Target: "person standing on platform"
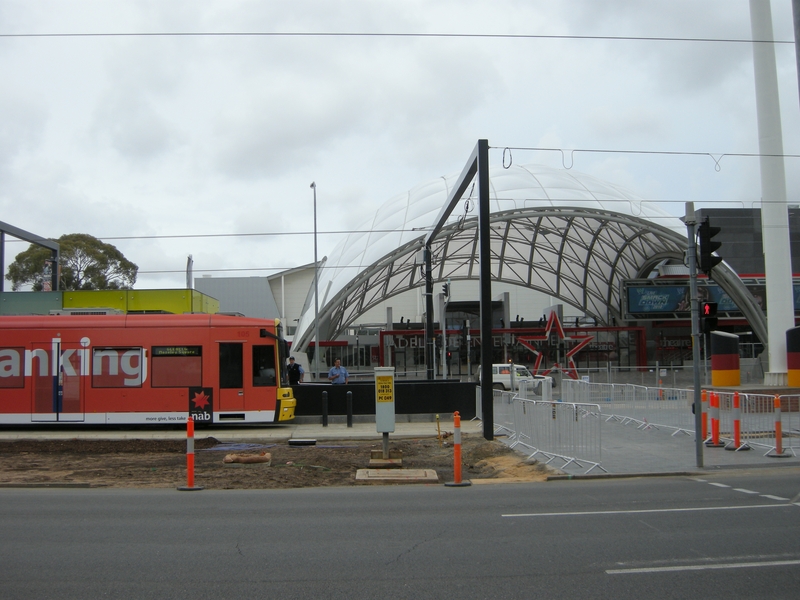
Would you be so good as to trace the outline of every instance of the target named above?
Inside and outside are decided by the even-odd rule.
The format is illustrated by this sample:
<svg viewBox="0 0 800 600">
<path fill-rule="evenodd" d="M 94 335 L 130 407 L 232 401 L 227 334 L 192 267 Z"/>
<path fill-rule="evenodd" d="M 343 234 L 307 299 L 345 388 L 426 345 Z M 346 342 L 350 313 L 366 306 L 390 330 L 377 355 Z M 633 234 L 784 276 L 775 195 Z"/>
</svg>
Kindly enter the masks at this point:
<svg viewBox="0 0 800 600">
<path fill-rule="evenodd" d="M 296 385 L 303 382 L 304 376 L 304 369 L 300 364 L 296 362 L 294 356 L 289 358 L 288 372 L 290 385 Z"/>
<path fill-rule="evenodd" d="M 333 384 L 345 384 L 349 382 L 349 374 L 346 368 L 342 367 L 340 359 L 337 358 L 333 367 L 329 371 L 328 377 L 329 381 Z"/>
</svg>

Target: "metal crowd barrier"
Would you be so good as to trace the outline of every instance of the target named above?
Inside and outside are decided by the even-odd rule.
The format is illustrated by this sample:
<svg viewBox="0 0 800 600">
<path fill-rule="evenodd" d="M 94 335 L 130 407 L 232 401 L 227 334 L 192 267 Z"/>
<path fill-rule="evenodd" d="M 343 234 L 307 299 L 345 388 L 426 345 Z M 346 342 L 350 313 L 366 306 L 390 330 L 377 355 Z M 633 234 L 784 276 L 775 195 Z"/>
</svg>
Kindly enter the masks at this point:
<svg viewBox="0 0 800 600">
<path fill-rule="evenodd" d="M 672 435 L 683 434 L 694 435 L 694 414 L 692 413 L 693 391 L 673 388 L 654 388 L 629 384 L 605 384 L 565 379 L 562 383 L 562 399 L 579 402 L 591 402 L 599 404 L 606 421 L 616 421 L 626 425 L 633 424 L 640 429 L 663 429 L 672 430 Z"/>
<path fill-rule="evenodd" d="M 586 474 L 596 468 L 606 471 L 601 465 L 601 418 L 599 406 L 595 404 L 567 403 L 523 398 L 521 393 L 494 391 L 494 408 L 495 434 L 508 436 L 509 446 L 525 451 L 529 457 L 542 456 L 546 465 L 556 460 L 562 461 L 561 468 L 573 464 L 581 468 L 587 467 Z"/>
<path fill-rule="evenodd" d="M 552 400 L 553 381 L 551 377 L 542 377 L 532 381 L 526 380 L 519 382 L 518 392 L 521 397 L 529 399 L 535 399 L 548 401 Z M 476 385 L 476 407 L 475 412 L 476 416 L 473 420 L 482 420 L 482 410 L 481 387 Z M 502 424 L 509 425 L 510 419 L 506 420 L 495 412 L 494 421 L 494 426 L 500 430 L 507 432 L 509 429 Z M 494 389 L 493 394 L 495 405 L 495 411 L 500 410 L 504 410 L 502 406 L 499 409 L 496 402 L 503 390 Z"/>
<path fill-rule="evenodd" d="M 498 435 L 507 436 L 512 443 L 516 440 L 516 430 L 514 420 L 514 415 L 513 404 L 516 394 L 510 393 L 495 389 L 493 392 L 493 397 L 494 435 Z"/>
<path fill-rule="evenodd" d="M 639 428 L 671 429 L 674 435 L 683 433 L 694 436 L 695 428 L 692 406 L 694 397 L 693 390 L 640 386 L 629 384 L 607 384 L 565 379 L 562 383 L 562 398 L 566 401 L 600 404 L 605 421 L 616 421 L 625 425 L 633 424 Z M 765 456 L 797 456 L 800 449 L 800 395 L 779 395 L 776 409 L 776 397 L 772 395 L 739 393 L 739 410 L 738 417 L 742 450 L 746 446 L 766 448 Z M 720 438 L 731 446 L 734 436 L 734 391 L 715 391 L 719 396 L 719 424 Z M 781 431 L 780 441 L 776 436 L 777 429 Z M 704 407 L 704 413 L 710 408 L 707 402 Z M 776 419 L 780 426 L 776 428 Z"/>
<path fill-rule="evenodd" d="M 781 412 L 776 411 L 776 395 L 739 393 L 740 415 L 740 435 L 742 446 L 766 448 L 765 455 L 774 455 L 778 448 L 778 441 L 776 435 L 776 420 L 779 415 L 781 427 L 781 455 L 796 455 L 800 449 L 800 395 L 785 395 L 777 397 Z M 720 403 L 720 437 L 727 441 L 733 437 L 734 414 L 733 407 L 734 392 L 718 392 Z"/>
</svg>

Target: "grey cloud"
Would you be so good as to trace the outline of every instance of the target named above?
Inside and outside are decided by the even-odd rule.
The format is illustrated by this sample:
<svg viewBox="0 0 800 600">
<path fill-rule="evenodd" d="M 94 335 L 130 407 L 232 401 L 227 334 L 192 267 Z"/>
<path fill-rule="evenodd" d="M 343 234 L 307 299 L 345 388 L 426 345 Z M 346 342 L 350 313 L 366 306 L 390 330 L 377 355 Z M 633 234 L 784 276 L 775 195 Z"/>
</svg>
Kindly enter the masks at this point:
<svg viewBox="0 0 800 600">
<path fill-rule="evenodd" d="M 101 100 L 94 114 L 93 130 L 97 138 L 108 143 L 123 156 L 139 161 L 145 161 L 154 159 L 174 148 L 180 142 L 181 136 L 158 111 L 153 103 L 135 91 L 119 89 L 114 91 Z"/>
<path fill-rule="evenodd" d="M 41 142 L 48 116 L 45 108 L 36 101 L 27 101 L 7 95 L 0 97 L 0 170 L 7 168 L 14 159 L 24 152 L 33 148 Z"/>
</svg>

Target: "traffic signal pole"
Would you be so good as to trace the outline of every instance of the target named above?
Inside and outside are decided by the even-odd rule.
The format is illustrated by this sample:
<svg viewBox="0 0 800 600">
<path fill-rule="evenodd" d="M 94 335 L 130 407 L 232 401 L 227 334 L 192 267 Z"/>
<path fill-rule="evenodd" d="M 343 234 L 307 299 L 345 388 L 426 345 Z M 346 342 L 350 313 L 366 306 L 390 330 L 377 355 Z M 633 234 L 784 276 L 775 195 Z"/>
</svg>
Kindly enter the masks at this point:
<svg viewBox="0 0 800 600">
<path fill-rule="evenodd" d="M 700 373 L 700 338 L 701 334 L 699 323 L 699 304 L 697 280 L 697 252 L 695 243 L 697 222 L 693 202 L 686 202 L 685 207 L 685 214 L 684 221 L 687 227 L 688 242 L 686 255 L 690 273 L 691 317 L 693 364 L 694 404 L 696 459 L 697 468 L 703 468 L 702 411 Z"/>
</svg>

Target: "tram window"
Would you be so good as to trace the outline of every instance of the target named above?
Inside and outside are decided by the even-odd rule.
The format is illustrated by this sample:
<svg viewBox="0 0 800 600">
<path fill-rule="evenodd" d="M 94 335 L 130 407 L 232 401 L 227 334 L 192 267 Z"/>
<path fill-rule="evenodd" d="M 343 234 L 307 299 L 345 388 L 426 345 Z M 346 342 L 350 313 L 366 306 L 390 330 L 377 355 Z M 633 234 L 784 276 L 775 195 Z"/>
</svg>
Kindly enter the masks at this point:
<svg viewBox="0 0 800 600">
<path fill-rule="evenodd" d="M 25 348 L 0 348 L 0 388 L 24 388 L 24 366 Z"/>
<path fill-rule="evenodd" d="M 253 386 L 276 386 L 275 355 L 275 347 L 271 345 L 263 345 L 261 346 L 253 346 Z"/>
<path fill-rule="evenodd" d="M 202 387 L 202 346 L 162 346 L 152 348 L 151 373 L 151 387 Z"/>
<path fill-rule="evenodd" d="M 243 345 L 240 343 L 219 343 L 219 365 L 220 387 L 224 389 L 239 388 L 243 388 Z"/>
<path fill-rule="evenodd" d="M 138 347 L 134 348 L 114 347 L 116 348 L 94 348 L 92 359 L 92 386 L 96 388 L 113 388 L 142 387 L 142 348 Z"/>
</svg>

